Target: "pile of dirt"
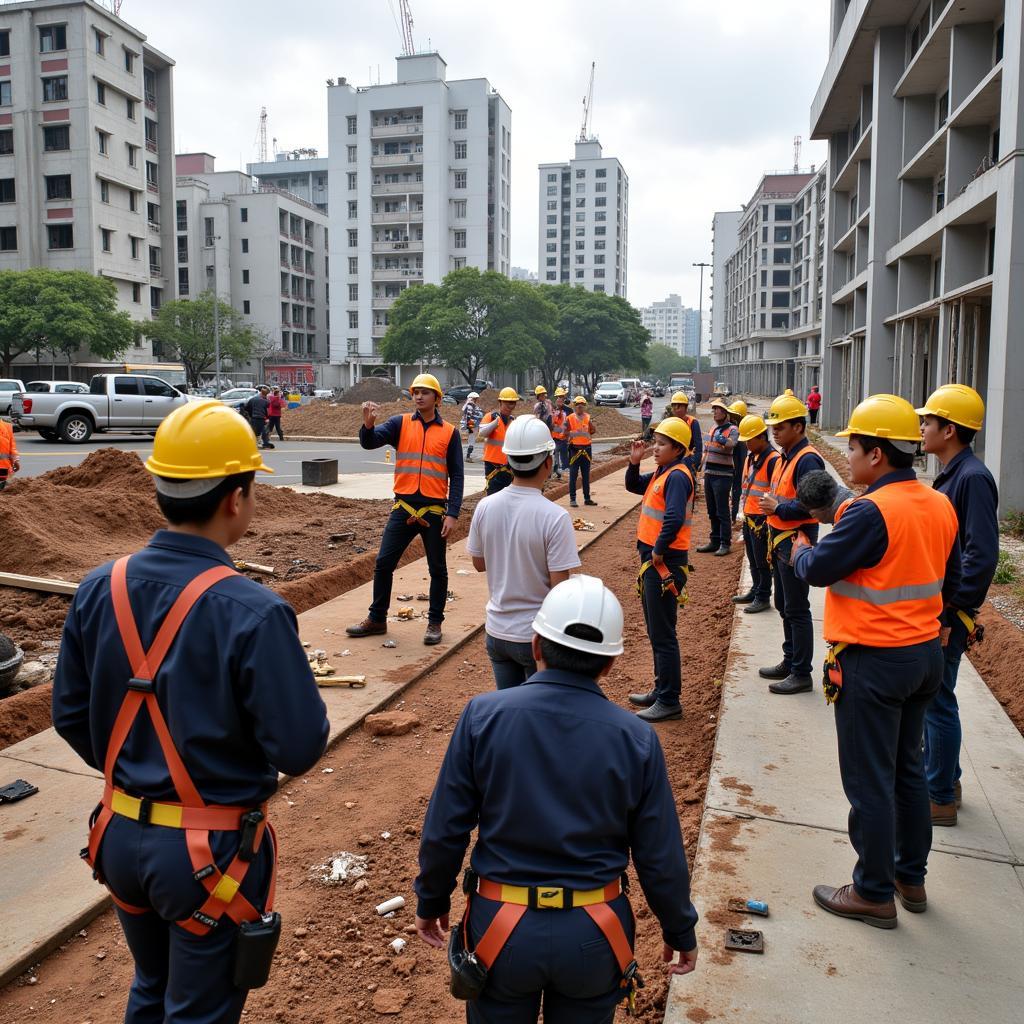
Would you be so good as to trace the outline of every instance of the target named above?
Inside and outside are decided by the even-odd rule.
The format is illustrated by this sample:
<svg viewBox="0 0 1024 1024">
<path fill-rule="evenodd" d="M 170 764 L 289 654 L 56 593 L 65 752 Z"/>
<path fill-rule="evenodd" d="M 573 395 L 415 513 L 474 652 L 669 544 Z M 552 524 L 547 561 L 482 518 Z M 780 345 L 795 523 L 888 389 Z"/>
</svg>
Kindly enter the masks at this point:
<svg viewBox="0 0 1024 1024">
<path fill-rule="evenodd" d="M 51 726 L 51 705 L 52 687 L 48 685 L 25 690 L 0 700 L 0 750 L 26 739 Z"/>
<path fill-rule="evenodd" d="M 978 619 L 985 625 L 985 638 L 983 642 L 972 647 L 968 657 L 1019 732 L 1024 736 L 1024 689 L 1020 685 L 1021 666 L 1024 662 L 1024 632 L 1001 614 L 993 604 L 990 598 L 1012 589 L 1007 585 L 993 586 Z"/>
<path fill-rule="evenodd" d="M 394 385 L 391 381 L 377 377 L 368 377 L 350 388 L 346 389 L 338 400 L 339 403 L 347 405 L 360 405 L 366 401 L 385 403 L 399 401 L 402 397 L 401 389 Z"/>
</svg>

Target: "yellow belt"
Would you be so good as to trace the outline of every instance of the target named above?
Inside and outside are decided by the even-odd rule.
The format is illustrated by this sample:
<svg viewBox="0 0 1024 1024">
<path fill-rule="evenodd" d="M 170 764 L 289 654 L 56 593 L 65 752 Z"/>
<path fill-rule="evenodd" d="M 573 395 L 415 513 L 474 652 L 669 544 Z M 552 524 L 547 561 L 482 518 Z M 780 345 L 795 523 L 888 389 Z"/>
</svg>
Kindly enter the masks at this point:
<svg viewBox="0 0 1024 1024">
<path fill-rule="evenodd" d="M 842 687 L 842 675 L 841 668 L 832 673 L 829 669 L 836 669 L 838 656 L 851 644 L 847 642 L 830 643 L 827 648 L 825 663 L 825 670 L 823 682 L 823 688 L 827 704 L 833 704 L 840 698 Z"/>
<path fill-rule="evenodd" d="M 500 897 L 496 893 L 498 886 L 494 883 L 485 883 L 478 891 L 487 898 L 497 899 L 502 902 L 542 909 L 564 909 L 591 906 L 607 902 L 621 893 L 621 883 L 615 882 L 609 886 L 588 890 L 571 890 L 550 886 L 531 887 L 500 884 Z"/>
<path fill-rule="evenodd" d="M 789 529 L 781 532 L 771 538 L 768 546 L 767 557 L 768 565 L 771 566 L 773 562 L 773 553 L 775 549 L 786 540 L 795 535 L 799 531 L 796 529 Z"/>
</svg>

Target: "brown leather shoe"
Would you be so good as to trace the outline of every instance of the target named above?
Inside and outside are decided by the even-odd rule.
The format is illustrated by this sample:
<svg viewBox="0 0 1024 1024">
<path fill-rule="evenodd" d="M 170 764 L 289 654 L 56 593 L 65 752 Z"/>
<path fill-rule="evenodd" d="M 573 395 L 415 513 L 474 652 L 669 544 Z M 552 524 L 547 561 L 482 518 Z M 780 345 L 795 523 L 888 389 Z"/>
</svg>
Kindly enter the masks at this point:
<svg viewBox="0 0 1024 1024">
<path fill-rule="evenodd" d="M 924 913 L 927 908 L 927 899 L 924 885 L 911 885 L 895 879 L 895 896 L 906 910 L 913 913 Z"/>
<path fill-rule="evenodd" d="M 441 625 L 437 623 L 428 623 L 423 640 L 424 644 L 430 646 L 438 644 L 442 641 L 442 634 Z"/>
<path fill-rule="evenodd" d="M 357 638 L 375 635 L 387 634 L 387 621 L 379 623 L 369 618 L 367 618 L 357 624 L 346 628 L 346 634 L 352 637 Z"/>
<path fill-rule="evenodd" d="M 948 827 L 957 825 L 957 806 L 955 800 L 953 803 L 941 805 L 930 801 L 931 815 L 931 822 L 933 826 L 937 826 Z"/>
<path fill-rule="evenodd" d="M 892 929 L 898 926 L 894 899 L 882 904 L 861 899 L 851 883 L 838 888 L 825 885 L 814 886 L 813 895 L 814 902 L 827 911 L 837 916 L 861 921 L 874 927 L 885 929 Z"/>
</svg>

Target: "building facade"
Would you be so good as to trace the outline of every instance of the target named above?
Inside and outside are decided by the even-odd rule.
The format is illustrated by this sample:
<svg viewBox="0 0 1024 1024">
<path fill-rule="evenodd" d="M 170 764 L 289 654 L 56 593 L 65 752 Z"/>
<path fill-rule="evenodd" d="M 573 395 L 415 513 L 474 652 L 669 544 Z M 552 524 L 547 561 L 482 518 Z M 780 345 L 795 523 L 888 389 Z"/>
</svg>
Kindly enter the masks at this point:
<svg viewBox="0 0 1024 1024">
<path fill-rule="evenodd" d="M 340 384 L 352 384 L 382 365 L 379 347 L 388 326 L 389 309 L 403 289 L 421 283 L 439 283 L 452 270 L 468 266 L 510 274 L 511 111 L 486 79 L 447 81 L 445 61 L 436 53 L 398 57 L 396 83 L 355 88 L 342 78 L 328 90 L 329 133 L 328 184 L 332 226 L 331 283 L 335 309 L 330 342 L 330 368 Z M 405 384 L 415 374 L 417 367 L 389 368 Z"/>
<path fill-rule="evenodd" d="M 61 270 L 82 270 L 111 279 L 116 285 L 119 306 L 137 320 L 148 320 L 168 295 L 173 246 L 174 177 L 172 61 L 148 44 L 145 35 L 91 0 L 34 0 L 0 6 L 0 269 L 51 268 Z M 139 362 L 153 357 L 149 340 L 141 336 L 125 358 Z M 89 360 L 88 352 L 80 352 L 75 361 Z"/>
<path fill-rule="evenodd" d="M 674 349 L 681 356 L 696 357 L 699 338 L 700 320 L 699 311 L 683 306 L 681 298 L 678 294 L 672 293 L 664 301 L 657 301 L 646 307 L 640 309 L 643 326 L 649 331 L 652 342 L 664 344 Z"/>
<path fill-rule="evenodd" d="M 830 59 L 811 109 L 812 135 L 829 143 L 823 419 L 831 427 L 845 422 L 851 408 L 869 393 L 896 392 L 919 404 L 938 383 L 959 382 L 973 386 L 985 397 L 989 414 L 977 442 L 1008 506 L 1024 506 L 1024 475 L 1020 471 L 1020 439 L 1024 434 L 1024 359 L 1018 338 L 1024 317 L 1024 92 L 1022 88 L 1022 0 L 889 0 L 833 0 Z"/>
<path fill-rule="evenodd" d="M 538 264 L 540 281 L 546 284 L 567 283 L 594 291 L 627 297 L 629 179 L 617 158 L 604 156 L 600 142 L 592 138 L 575 144 L 575 157 L 567 163 L 539 164 L 539 237 Z"/>
<path fill-rule="evenodd" d="M 295 150 L 276 153 L 274 160 L 247 164 L 247 172 L 260 182 L 296 196 L 312 204 L 323 213 L 328 213 L 328 161 L 326 157 L 319 157 L 316 150 Z"/>
<path fill-rule="evenodd" d="M 740 222 L 743 216 L 743 210 L 716 212 L 713 217 L 712 236 L 711 305 L 710 353 L 712 363 L 717 363 L 716 353 L 720 350 L 725 339 L 725 325 L 726 313 L 725 290 L 726 263 L 738 247 L 738 235 Z M 715 282 L 720 284 L 717 300 Z"/>
<path fill-rule="evenodd" d="M 790 387 L 801 396 L 821 379 L 821 327 L 825 218 L 826 170 L 812 170 L 808 173 L 766 174 L 741 215 L 736 249 L 725 261 L 724 289 L 716 288 L 715 301 L 724 303 L 723 341 L 714 356 L 715 373 L 735 391 L 755 395 L 775 395 Z"/>
<path fill-rule="evenodd" d="M 201 153 L 179 155 L 175 216 L 175 298 L 190 299 L 214 289 L 263 340 L 257 357 L 246 366 L 233 368 L 234 375 L 247 374 L 257 381 L 322 384 L 328 352 L 328 224 L 326 215 L 308 202 L 238 171 L 216 172 L 213 156 Z"/>
</svg>

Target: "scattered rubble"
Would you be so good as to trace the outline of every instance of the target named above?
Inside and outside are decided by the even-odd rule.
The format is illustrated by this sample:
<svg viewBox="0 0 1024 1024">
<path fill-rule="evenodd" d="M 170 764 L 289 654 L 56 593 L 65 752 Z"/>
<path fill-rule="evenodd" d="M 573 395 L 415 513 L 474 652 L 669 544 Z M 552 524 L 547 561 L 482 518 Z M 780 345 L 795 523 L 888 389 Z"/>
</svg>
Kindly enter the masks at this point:
<svg viewBox="0 0 1024 1024">
<path fill-rule="evenodd" d="M 364 730 L 372 736 L 397 736 L 404 735 L 421 724 L 421 720 L 414 712 L 390 711 L 381 713 L 368 715 L 365 719 L 363 724 Z"/>
<path fill-rule="evenodd" d="M 314 865 L 310 868 L 310 877 L 315 881 L 330 885 L 344 884 L 348 880 L 360 879 L 367 871 L 368 856 L 350 853 L 345 850 L 333 855 L 325 862 Z"/>
</svg>

